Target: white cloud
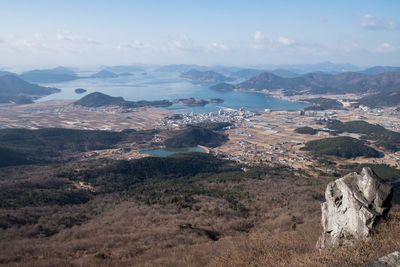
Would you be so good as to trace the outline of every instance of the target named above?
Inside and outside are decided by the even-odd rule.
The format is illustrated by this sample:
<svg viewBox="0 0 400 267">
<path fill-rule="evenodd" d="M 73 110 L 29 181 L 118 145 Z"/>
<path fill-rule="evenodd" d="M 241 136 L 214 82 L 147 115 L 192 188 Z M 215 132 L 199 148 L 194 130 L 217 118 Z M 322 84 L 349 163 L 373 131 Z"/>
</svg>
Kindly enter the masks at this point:
<svg viewBox="0 0 400 267">
<path fill-rule="evenodd" d="M 275 39 L 272 39 L 266 38 L 260 33 L 262 32 L 255 32 L 254 37 L 254 42 L 247 47 L 249 47 L 255 50 L 263 50 L 265 49 L 270 51 L 282 49 L 284 47 L 290 48 L 301 47 L 302 45 L 286 37 L 281 36 Z"/>
<path fill-rule="evenodd" d="M 15 49 L 22 49 L 36 50 L 49 49 L 49 46 L 45 42 L 34 40 L 24 39 L 20 38 L 22 39 L 17 39 L 11 40 L 7 43 L 10 48 Z"/>
<path fill-rule="evenodd" d="M 391 44 L 386 42 L 379 44 L 378 47 L 374 50 L 381 53 L 388 53 L 393 52 L 397 50 L 397 48 Z"/>
<path fill-rule="evenodd" d="M 207 45 L 208 50 L 219 51 L 225 51 L 229 50 L 229 47 L 226 45 L 221 43 L 215 42 L 212 43 Z"/>
<path fill-rule="evenodd" d="M 114 47 L 120 50 L 124 50 L 139 49 L 143 49 L 152 48 L 152 46 L 144 44 L 144 43 L 138 40 L 136 40 L 131 43 L 120 43 L 116 46 Z"/>
<path fill-rule="evenodd" d="M 254 41 L 259 42 L 264 38 L 263 34 L 259 31 L 256 31 L 254 34 Z"/>
<path fill-rule="evenodd" d="M 362 27 L 370 30 L 398 30 L 400 29 L 400 25 L 396 22 L 392 20 L 388 19 L 378 18 L 370 14 L 364 14 L 361 19 L 360 24 Z"/>
<path fill-rule="evenodd" d="M 180 49 L 184 49 L 185 47 L 182 43 L 181 41 L 175 40 L 174 42 L 173 40 L 173 44 L 176 48 Z"/>
<path fill-rule="evenodd" d="M 173 51 L 192 52 L 196 52 L 200 50 L 201 49 L 192 39 L 185 35 L 184 35 L 177 38 L 172 38 L 171 36 L 171 39 L 167 41 L 166 45 L 162 45 L 157 47 L 157 49 L 165 52 L 166 51 Z"/>
<path fill-rule="evenodd" d="M 133 46 L 130 44 L 123 43 L 119 43 L 115 48 L 119 50 L 128 50 L 133 49 Z"/>
<path fill-rule="evenodd" d="M 41 33 L 37 32 L 35 33 L 33 33 L 33 37 L 36 39 L 44 39 L 44 37 Z"/>
<path fill-rule="evenodd" d="M 78 39 L 78 37 L 77 36 L 72 34 L 72 33 L 67 31 L 63 31 L 59 30 L 57 36 L 57 40 L 62 41 L 74 41 Z"/>
<path fill-rule="evenodd" d="M 145 44 L 138 40 L 135 40 L 134 43 L 134 47 L 137 48 L 144 48 L 147 46 Z"/>
<path fill-rule="evenodd" d="M 279 44 L 280 44 L 284 46 L 288 46 L 294 43 L 293 42 L 293 41 L 288 38 L 284 37 L 281 36 L 281 38 L 280 36 L 278 40 Z"/>
<path fill-rule="evenodd" d="M 84 37 L 77 35 L 74 34 L 69 31 L 59 30 L 57 36 L 57 40 L 59 41 L 63 41 L 67 42 L 85 44 L 94 45 L 98 45 L 102 44 L 100 42 L 90 38 Z"/>
</svg>

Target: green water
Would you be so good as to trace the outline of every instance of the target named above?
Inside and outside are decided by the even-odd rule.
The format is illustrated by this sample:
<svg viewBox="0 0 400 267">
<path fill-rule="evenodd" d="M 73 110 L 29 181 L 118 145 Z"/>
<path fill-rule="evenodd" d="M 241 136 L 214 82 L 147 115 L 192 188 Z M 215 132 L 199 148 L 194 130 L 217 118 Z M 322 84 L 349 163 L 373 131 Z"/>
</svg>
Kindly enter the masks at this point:
<svg viewBox="0 0 400 267">
<path fill-rule="evenodd" d="M 175 154 L 193 152 L 197 152 L 206 153 L 206 152 L 203 148 L 197 147 L 187 147 L 183 148 L 163 148 L 159 149 L 147 150 L 140 151 L 140 154 L 149 154 L 161 157 L 164 157 Z"/>
</svg>

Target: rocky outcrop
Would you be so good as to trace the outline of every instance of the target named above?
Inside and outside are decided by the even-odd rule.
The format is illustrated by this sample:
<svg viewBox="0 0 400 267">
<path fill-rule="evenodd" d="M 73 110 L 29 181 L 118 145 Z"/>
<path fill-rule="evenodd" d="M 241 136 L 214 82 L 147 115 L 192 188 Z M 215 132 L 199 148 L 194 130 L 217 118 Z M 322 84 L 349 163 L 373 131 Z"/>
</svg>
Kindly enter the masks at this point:
<svg viewBox="0 0 400 267">
<path fill-rule="evenodd" d="M 378 260 L 368 264 L 364 267 L 396 267 L 400 266 L 400 252 L 398 251 L 396 251 L 392 253 L 382 257 L 378 259 Z"/>
<path fill-rule="evenodd" d="M 370 168 L 363 168 L 360 174 L 355 173 L 351 173 L 328 184 L 325 194 L 326 201 L 322 205 L 322 220 L 323 232 L 317 244 L 317 248 L 330 248 L 344 244 L 350 240 L 366 238 L 370 233 L 371 229 L 379 222 L 379 220 L 386 217 L 391 207 L 391 200 L 393 193 L 393 189 L 382 181 Z"/>
</svg>

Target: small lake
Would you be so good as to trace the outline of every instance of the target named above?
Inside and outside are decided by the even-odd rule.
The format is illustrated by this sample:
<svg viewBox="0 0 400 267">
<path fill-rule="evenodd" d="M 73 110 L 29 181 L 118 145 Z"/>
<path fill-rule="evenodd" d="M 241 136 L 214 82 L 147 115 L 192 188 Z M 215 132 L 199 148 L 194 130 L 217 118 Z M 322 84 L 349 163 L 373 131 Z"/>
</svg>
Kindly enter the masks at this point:
<svg viewBox="0 0 400 267">
<path fill-rule="evenodd" d="M 140 151 L 140 154 L 148 154 L 161 157 L 166 157 L 175 154 L 193 152 L 197 152 L 206 153 L 206 150 L 200 147 L 186 147 L 184 148 L 163 148 L 150 150 L 146 150 Z"/>
</svg>

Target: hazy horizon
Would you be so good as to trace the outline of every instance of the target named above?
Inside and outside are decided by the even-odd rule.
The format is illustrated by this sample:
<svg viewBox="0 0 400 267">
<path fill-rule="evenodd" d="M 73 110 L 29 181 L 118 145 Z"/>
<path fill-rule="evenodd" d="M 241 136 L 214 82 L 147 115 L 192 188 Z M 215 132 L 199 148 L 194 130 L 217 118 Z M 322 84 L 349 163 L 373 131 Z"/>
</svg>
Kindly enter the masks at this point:
<svg viewBox="0 0 400 267">
<path fill-rule="evenodd" d="M 175 1 L 131 1 L 119 0 L 111 2 L 107 1 L 80 1 L 74 0 L 66 2 L 42 0 L 36 1 L 19 0 L 15 1 L 4 0 L 0 5 L 0 23 L 5 26 L 0 29 L 0 46 L 1 66 L 35 66 L 39 67 L 60 65 L 75 66 L 125 65 L 137 62 L 145 64 L 184 64 L 245 66 L 259 64 L 297 64 L 304 63 L 313 64 L 328 61 L 338 63 L 348 63 L 360 66 L 385 65 L 397 65 L 400 60 L 400 21 L 398 17 L 400 1 L 337 1 L 333 2 L 305 1 L 300 4 L 295 1 L 278 2 L 274 1 L 221 1 L 215 2 L 207 0 L 201 2 Z"/>
<path fill-rule="evenodd" d="M 119 64 L 64 64 L 33 64 L 29 65 L 19 64 L 14 64 L 2 65 L 0 62 L 0 70 L 16 72 L 17 73 L 21 73 L 25 71 L 40 69 L 52 69 L 62 67 L 83 71 L 94 71 L 104 69 L 105 67 L 122 66 L 135 66 L 144 68 L 146 70 L 158 70 L 156 69 L 163 66 L 182 65 L 193 65 L 195 70 L 195 66 L 212 69 L 219 67 L 251 69 L 269 70 L 271 71 L 277 69 L 285 69 L 289 71 L 295 71 L 296 66 L 308 65 L 315 66 L 323 64 L 344 65 L 352 65 L 362 70 L 379 65 L 358 65 L 347 62 L 339 62 L 323 61 L 325 62 L 290 64 L 258 64 L 206 64 L 186 63 L 172 62 L 163 64 L 134 62 L 135 63 Z M 308 72 L 301 69 L 298 69 L 299 74 Z M 399 64 L 390 66 L 399 66 Z M 323 70 L 314 70 L 318 72 Z"/>
</svg>

